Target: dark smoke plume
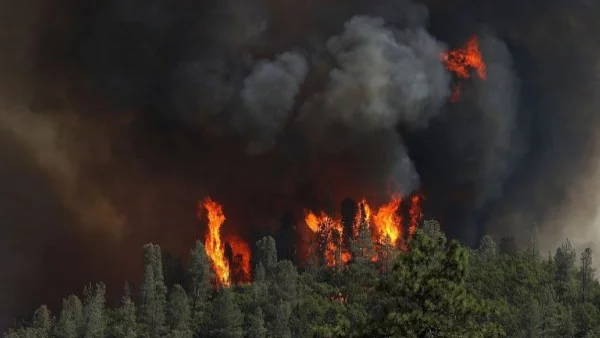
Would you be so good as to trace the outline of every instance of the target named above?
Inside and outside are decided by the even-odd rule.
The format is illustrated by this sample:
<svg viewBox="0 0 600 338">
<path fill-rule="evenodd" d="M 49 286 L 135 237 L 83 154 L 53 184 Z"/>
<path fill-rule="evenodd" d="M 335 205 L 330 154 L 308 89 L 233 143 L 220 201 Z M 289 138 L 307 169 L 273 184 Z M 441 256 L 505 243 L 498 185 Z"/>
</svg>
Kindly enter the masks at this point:
<svg viewBox="0 0 600 338">
<path fill-rule="evenodd" d="M 2 201 L 0 235 L 0 328 L 40 303 L 57 304 L 62 296 L 80 289 L 89 280 L 105 280 L 113 298 L 118 299 L 123 280 L 140 280 L 140 245 L 153 241 L 171 253 L 185 255 L 196 239 L 204 237 L 204 226 L 195 219 L 196 202 L 208 194 L 223 204 L 228 218 L 223 229 L 251 242 L 265 234 L 279 235 L 287 249 L 301 240 L 303 208 L 339 210 L 343 199 L 366 197 L 375 204 L 386 201 L 389 193 L 422 190 L 426 196 L 425 213 L 440 220 L 446 232 L 472 246 L 485 231 L 499 237 L 514 235 L 523 244 L 533 222 L 539 224 L 545 249 L 567 234 L 580 245 L 597 232 L 597 103 L 599 46 L 594 35 L 599 16 L 597 2 L 531 1 L 366 1 L 176 0 L 83 2 L 70 0 L 22 2 L 7 0 L 0 5 L 0 137 Z M 473 78 L 463 83 L 460 102 L 447 102 L 456 81 L 439 60 L 442 51 L 462 46 L 472 34 L 478 34 L 488 79 Z"/>
</svg>

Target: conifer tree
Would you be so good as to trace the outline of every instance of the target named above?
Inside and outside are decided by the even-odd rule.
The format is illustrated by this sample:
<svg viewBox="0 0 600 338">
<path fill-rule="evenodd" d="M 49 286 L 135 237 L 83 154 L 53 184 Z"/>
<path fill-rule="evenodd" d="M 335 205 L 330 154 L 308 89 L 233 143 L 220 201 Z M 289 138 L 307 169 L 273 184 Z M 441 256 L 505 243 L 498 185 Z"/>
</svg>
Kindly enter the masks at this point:
<svg viewBox="0 0 600 338">
<path fill-rule="evenodd" d="M 106 324 L 103 312 L 105 304 L 105 285 L 102 283 L 97 283 L 94 289 L 90 284 L 84 290 L 85 301 L 84 314 L 84 338 L 102 338 L 105 336 Z"/>
<path fill-rule="evenodd" d="M 492 237 L 486 235 L 482 237 L 478 251 L 479 256 L 486 260 L 488 260 L 494 258 L 498 253 L 498 248 L 495 242 Z"/>
<path fill-rule="evenodd" d="M 180 285 L 174 285 L 170 295 L 168 310 L 169 318 L 169 324 L 171 328 L 179 338 L 186 335 L 191 335 L 190 326 L 190 321 L 191 317 L 189 300 L 185 291 Z"/>
<path fill-rule="evenodd" d="M 121 306 L 118 312 L 118 320 L 115 329 L 114 327 L 115 335 L 119 338 L 133 338 L 137 337 L 137 333 L 138 331 L 137 326 L 136 311 L 136 307 L 131 297 L 131 291 L 128 283 L 125 283 L 124 294 L 121 301 Z"/>
<path fill-rule="evenodd" d="M 360 262 L 367 262 L 371 260 L 375 253 L 373 245 L 371 230 L 367 221 L 363 220 L 360 224 L 358 230 L 357 238 L 354 240 L 350 240 L 350 246 L 352 254 L 353 260 Z"/>
<path fill-rule="evenodd" d="M 289 302 L 280 301 L 278 305 L 274 321 L 271 326 L 271 337 L 291 338 L 292 337 L 289 323 L 290 319 L 291 311 L 291 306 Z"/>
<path fill-rule="evenodd" d="M 144 324 L 146 330 L 151 337 L 160 337 L 164 330 L 165 320 L 166 294 L 166 287 L 164 282 L 160 246 L 147 243 L 144 247 L 144 279 L 141 290 L 142 292 L 141 319 Z"/>
<path fill-rule="evenodd" d="M 256 264 L 261 263 L 265 269 L 268 274 L 274 268 L 277 263 L 277 252 L 276 245 L 275 241 L 273 237 L 268 236 L 263 238 L 256 243 L 256 255 L 255 253 L 256 260 Z"/>
<path fill-rule="evenodd" d="M 554 258 L 556 291 L 560 299 L 564 301 L 572 301 L 573 283 L 576 269 L 575 267 L 576 253 L 569 240 L 567 238 L 556 251 Z"/>
<path fill-rule="evenodd" d="M 50 333 L 52 328 L 52 320 L 50 311 L 46 305 L 42 305 L 35 311 L 32 323 L 32 328 L 40 330 L 43 336 L 47 337 Z"/>
<path fill-rule="evenodd" d="M 264 318 L 262 310 L 260 307 L 256 306 L 254 309 L 254 311 L 247 316 L 247 330 L 245 336 L 249 338 L 265 338 L 267 333 L 265 326 Z"/>
<path fill-rule="evenodd" d="M 590 248 L 586 248 L 583 252 L 581 256 L 581 264 L 580 273 L 582 292 L 582 298 L 583 302 L 587 301 L 589 297 L 590 289 L 594 279 L 594 272 L 592 260 L 592 252 Z"/>
<path fill-rule="evenodd" d="M 243 335 L 242 324 L 243 326 L 243 317 L 240 309 L 235 300 L 233 292 L 228 288 L 224 288 L 218 295 L 214 302 L 212 312 L 210 335 L 211 337 L 220 338 L 241 338 Z"/>
<path fill-rule="evenodd" d="M 55 336 L 59 338 L 78 338 L 83 332 L 84 321 L 83 310 L 83 306 L 79 298 L 74 295 L 72 295 L 63 300 L 62 308 L 59 319 L 55 329 Z"/>
<path fill-rule="evenodd" d="M 194 317 L 199 305 L 206 300 L 211 289 L 210 282 L 212 278 L 212 271 L 210 267 L 210 263 L 203 244 L 199 241 L 196 241 L 194 249 L 191 252 L 191 257 L 188 269 L 188 274 L 190 281 L 190 288 L 191 292 L 190 297 L 192 302 L 191 309 L 192 316 Z"/>
<path fill-rule="evenodd" d="M 384 278 L 379 286 L 380 298 L 374 312 L 375 316 L 367 331 L 369 336 L 436 337 L 465 337 L 488 336 L 497 333 L 497 328 L 489 323 L 482 325 L 480 320 L 485 317 L 488 310 L 469 293 L 465 284 L 467 273 L 467 252 L 454 241 L 447 245 L 445 237 L 436 222 L 425 222 L 422 228 L 418 229 L 409 245 L 407 252 L 398 256 L 389 275 Z"/>
</svg>

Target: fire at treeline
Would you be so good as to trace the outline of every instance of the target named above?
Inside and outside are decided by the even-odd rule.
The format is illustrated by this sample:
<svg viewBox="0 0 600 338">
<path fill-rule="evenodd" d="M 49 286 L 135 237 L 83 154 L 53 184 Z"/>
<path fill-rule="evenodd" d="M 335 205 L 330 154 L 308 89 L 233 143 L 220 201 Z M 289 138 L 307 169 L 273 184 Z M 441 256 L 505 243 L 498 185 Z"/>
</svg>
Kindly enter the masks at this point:
<svg viewBox="0 0 600 338">
<path fill-rule="evenodd" d="M 401 216 L 401 209 L 402 197 L 398 195 L 393 196 L 390 202 L 373 211 L 365 199 L 352 206 L 351 215 L 345 218 L 332 216 L 323 211 L 316 213 L 307 209 L 305 213 L 305 225 L 313 234 L 312 238 L 308 244 L 310 259 L 315 260 L 320 264 L 333 268 L 347 264 L 353 259 L 351 251 L 352 243 L 360 239 L 371 241 L 375 250 L 371 255 L 370 259 L 374 262 L 387 259 L 390 249 L 396 249 L 407 250 L 406 241 L 412 238 L 422 217 L 421 202 L 423 197 L 420 193 L 416 193 L 407 199 L 408 205 L 406 219 Z M 220 204 L 209 197 L 199 203 L 198 216 L 202 222 L 202 216 L 206 215 L 208 226 L 208 231 L 205 242 L 205 248 L 216 277 L 215 283 L 220 286 L 229 286 L 233 283 L 245 283 L 251 281 L 251 254 L 250 245 L 239 237 L 233 236 L 222 238 L 220 230 L 226 220 L 223 208 Z"/>
<path fill-rule="evenodd" d="M 316 259 L 330 267 L 339 267 L 352 261 L 351 243 L 361 237 L 370 238 L 376 250 L 370 259 L 375 262 L 381 259 L 385 259 L 390 248 L 406 250 L 405 242 L 413 236 L 423 216 L 421 205 L 424 195 L 420 192 L 415 192 L 404 200 L 406 212 L 402 212 L 403 195 L 392 192 L 388 203 L 373 209 L 364 197 L 351 207 L 350 216 L 344 217 L 321 210 L 305 210 L 305 225 L 314 236 L 308 244 L 308 259 Z M 221 238 L 220 230 L 226 220 L 222 204 L 210 198 L 206 198 L 198 204 L 198 216 L 201 223 L 203 214 L 207 214 L 208 230 L 205 243 L 206 250 L 216 276 L 216 284 L 228 287 L 232 282 L 243 283 L 251 281 L 251 246 L 238 236 L 230 235 L 226 238 Z M 477 36 L 472 36 L 463 48 L 459 48 L 440 55 L 440 59 L 449 71 L 456 75 L 457 80 L 468 80 L 474 70 L 483 81 L 486 77 L 486 67 L 480 51 Z M 456 102 L 460 97 L 461 82 L 457 82 L 449 102 Z"/>
</svg>

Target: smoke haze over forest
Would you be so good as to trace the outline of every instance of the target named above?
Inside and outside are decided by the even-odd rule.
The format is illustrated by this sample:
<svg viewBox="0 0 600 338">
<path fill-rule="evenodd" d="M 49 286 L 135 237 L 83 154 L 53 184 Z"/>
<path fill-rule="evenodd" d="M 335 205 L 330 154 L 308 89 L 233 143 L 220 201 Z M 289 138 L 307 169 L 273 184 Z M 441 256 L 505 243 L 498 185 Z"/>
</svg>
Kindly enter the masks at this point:
<svg viewBox="0 0 600 338">
<path fill-rule="evenodd" d="M 599 247 L 600 142 L 597 138 L 600 46 L 596 36 L 599 8 L 595 1 L 437 1 L 367 0 L 335 1 L 206 0 L 82 2 L 67 0 L 21 2 L 6 0 L 0 4 L 0 286 L 0 328 L 41 303 L 57 304 L 61 298 L 91 280 L 105 280 L 109 293 L 121 289 L 124 280 L 139 281 L 142 270 L 138 252 L 143 243 L 154 242 L 173 255 L 186 255 L 194 240 L 204 238 L 205 226 L 196 220 L 197 201 L 209 195 L 222 203 L 228 218 L 223 230 L 252 242 L 264 235 L 275 235 L 282 255 L 294 257 L 292 249 L 302 242 L 304 208 L 338 210 L 345 197 L 385 202 L 391 193 L 423 192 L 425 216 L 438 219 L 447 235 L 474 246 L 485 232 L 498 238 L 514 236 L 518 244 L 527 240 L 533 223 L 538 226 L 543 249 L 550 250 L 566 235 L 577 245 Z M 457 81 L 444 67 L 439 55 L 460 46 L 477 34 L 488 74 L 485 80 L 474 77 L 463 83 L 459 102 L 448 102 Z"/>
</svg>

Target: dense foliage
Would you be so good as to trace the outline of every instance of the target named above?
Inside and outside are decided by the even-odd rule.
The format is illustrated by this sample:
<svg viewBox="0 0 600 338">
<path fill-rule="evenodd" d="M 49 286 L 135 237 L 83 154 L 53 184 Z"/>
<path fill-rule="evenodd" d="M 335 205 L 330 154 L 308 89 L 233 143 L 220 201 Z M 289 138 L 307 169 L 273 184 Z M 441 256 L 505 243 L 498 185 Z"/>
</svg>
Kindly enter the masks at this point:
<svg viewBox="0 0 600 338">
<path fill-rule="evenodd" d="M 127 285 L 120 308 L 106 308 L 105 303 L 105 288 L 102 283 L 84 288 L 83 300 L 73 294 L 64 299 L 61 311 L 54 318 L 46 306 L 40 307 L 29 321 L 5 334 L 5 338 L 38 337 L 74 338 L 81 337 L 221 337 L 225 338 L 246 337 L 583 337 L 600 337 L 600 285 L 594 277 L 591 250 L 586 249 L 579 256 L 567 240 L 548 259 L 541 258 L 533 238 L 530 246 L 520 252 L 510 245 L 498 245 L 489 237 L 484 237 L 478 250 L 470 250 L 454 242 L 448 242 L 436 222 L 425 222 L 401 253 L 389 247 L 374 248 L 369 240 L 360 241 L 361 235 L 351 245 L 354 259 L 348 264 L 333 268 L 314 263 L 299 271 L 290 261 L 277 259 L 276 242 L 270 237 L 260 240 L 256 246 L 253 283 L 217 289 L 210 284 L 214 277 L 202 243 L 198 242 L 191 253 L 186 275 L 181 284 L 169 285 L 163 256 L 158 246 L 149 244 L 144 247 L 144 281 L 135 297 Z M 371 259 L 373 250 L 384 250 L 376 261 Z"/>
</svg>

